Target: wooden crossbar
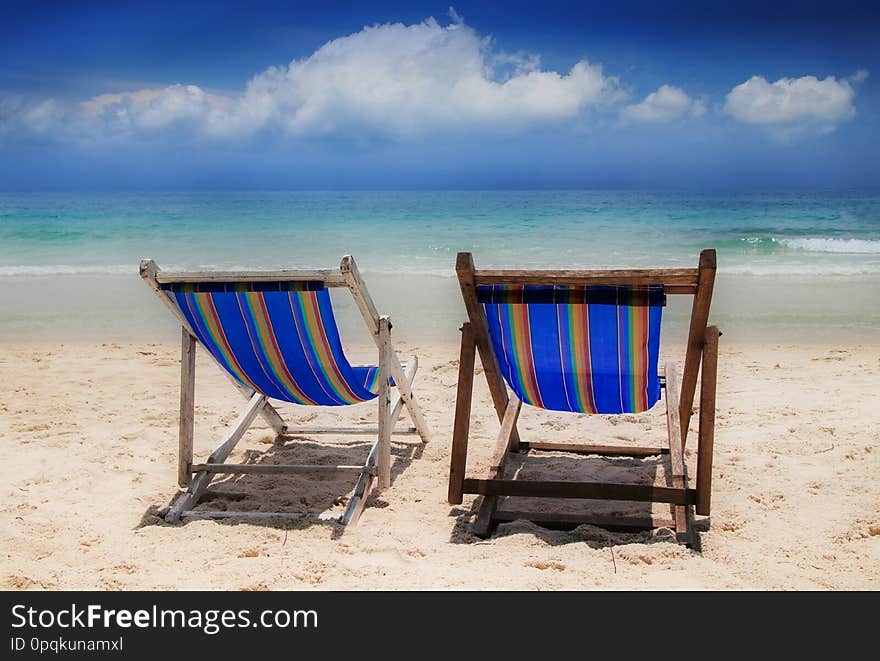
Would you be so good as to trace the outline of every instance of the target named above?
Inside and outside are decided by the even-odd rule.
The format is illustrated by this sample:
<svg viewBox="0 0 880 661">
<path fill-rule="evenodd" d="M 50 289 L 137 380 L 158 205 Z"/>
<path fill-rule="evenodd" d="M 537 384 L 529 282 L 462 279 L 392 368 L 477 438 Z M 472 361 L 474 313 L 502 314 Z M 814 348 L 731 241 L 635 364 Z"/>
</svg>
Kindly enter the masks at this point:
<svg viewBox="0 0 880 661">
<path fill-rule="evenodd" d="M 311 520 L 325 522 L 334 522 L 339 518 L 334 515 L 323 513 L 316 514 L 308 513 L 283 512 L 243 511 L 219 511 L 197 510 L 188 510 L 181 513 L 181 518 L 198 520 L 227 519 L 236 519 L 260 521 L 275 520 Z"/>
<path fill-rule="evenodd" d="M 699 279 L 699 270 L 692 268 L 679 269 L 598 270 L 552 270 L 482 269 L 474 271 L 474 279 L 477 285 L 511 284 L 562 285 L 578 286 L 585 285 L 623 285 L 640 286 L 655 285 L 696 287 Z"/>
<path fill-rule="evenodd" d="M 488 496 L 507 496 L 617 500 L 660 502 L 686 505 L 696 503 L 696 490 L 636 484 L 602 483 L 562 481 L 545 481 L 465 478 L 463 485 L 463 492 Z"/>
<path fill-rule="evenodd" d="M 600 445 L 542 442 L 530 442 L 522 441 L 519 446 L 521 451 L 535 450 L 540 451 L 554 451 L 581 454 L 590 454 L 606 456 L 634 457 L 639 458 L 669 454 L 669 449 L 661 447 L 635 447 Z"/>
<path fill-rule="evenodd" d="M 155 278 L 161 284 L 228 282 L 304 282 L 319 281 L 329 287 L 346 287 L 347 283 L 338 270 L 323 269 L 319 270 L 286 270 L 264 271 L 208 271 L 182 272 L 160 271 Z"/>
<path fill-rule="evenodd" d="M 285 426 L 281 433 L 282 436 L 315 435 L 373 435 L 378 433 L 378 427 L 357 426 L 349 427 L 291 427 Z M 416 427 L 403 427 L 401 428 L 396 428 L 390 432 L 393 435 L 417 435 L 418 431 Z M 399 407 L 396 413 L 400 413 Z"/>
<path fill-rule="evenodd" d="M 238 464 L 216 463 L 206 463 L 202 464 L 194 464 L 192 470 L 197 473 L 203 471 L 211 473 L 232 474 L 273 474 L 296 473 L 359 473 L 371 469 L 362 465 L 322 465 L 300 464 Z"/>
</svg>

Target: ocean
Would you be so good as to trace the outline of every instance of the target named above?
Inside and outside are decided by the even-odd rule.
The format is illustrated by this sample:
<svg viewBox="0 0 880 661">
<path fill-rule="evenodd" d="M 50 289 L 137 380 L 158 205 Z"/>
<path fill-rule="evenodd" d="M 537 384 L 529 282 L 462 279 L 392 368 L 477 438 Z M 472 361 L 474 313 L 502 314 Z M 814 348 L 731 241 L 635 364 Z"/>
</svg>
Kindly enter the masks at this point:
<svg viewBox="0 0 880 661">
<path fill-rule="evenodd" d="M 880 194 L 859 192 L 709 193 L 562 190 L 557 191 L 254 192 L 128 193 L 0 193 L 0 337 L 3 341 L 175 339 L 174 322 L 136 275 L 140 258 L 152 257 L 165 269 L 250 269 L 336 266 L 343 254 L 354 254 L 380 310 L 392 314 L 396 332 L 411 340 L 456 341 L 456 330 L 464 317 L 454 276 L 455 254 L 461 250 L 473 251 L 477 267 L 558 267 L 581 268 L 673 267 L 694 266 L 701 248 L 714 247 L 718 252 L 718 278 L 712 318 L 730 338 L 746 341 L 877 342 L 880 332 Z M 348 300 L 339 300 L 342 331 L 357 342 L 358 321 Z M 674 300 L 666 313 L 669 326 L 680 332 L 687 320 L 687 300 Z"/>
</svg>

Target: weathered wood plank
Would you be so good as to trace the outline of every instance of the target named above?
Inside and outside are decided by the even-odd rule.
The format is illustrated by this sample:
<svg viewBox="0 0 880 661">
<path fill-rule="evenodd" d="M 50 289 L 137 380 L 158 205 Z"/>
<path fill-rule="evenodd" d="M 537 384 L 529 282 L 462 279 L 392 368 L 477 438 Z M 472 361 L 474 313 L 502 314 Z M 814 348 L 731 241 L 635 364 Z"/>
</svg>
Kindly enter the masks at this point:
<svg viewBox="0 0 880 661">
<path fill-rule="evenodd" d="M 195 382 L 195 361 L 196 339 L 186 328 L 181 327 L 181 368 L 180 391 L 179 436 L 178 469 L 178 486 L 185 488 L 189 486 L 192 476 L 190 468 L 193 458 L 194 410 Z"/>
<path fill-rule="evenodd" d="M 490 473 L 495 474 L 500 473 L 503 469 L 508 453 L 514 451 L 513 444 L 513 432 L 523 403 L 517 397 L 512 397 L 509 401 L 502 421 L 501 428 L 497 437 L 496 446 L 490 466 Z"/>
<path fill-rule="evenodd" d="M 560 481 L 507 480 L 499 479 L 481 479 L 465 478 L 463 486 L 463 492 L 484 495 L 532 497 L 573 498 L 611 500 L 627 500 L 643 502 L 661 502 L 681 504 L 694 504 L 697 492 L 693 489 L 682 489 L 649 485 Z"/>
<path fill-rule="evenodd" d="M 236 519 L 260 521 L 275 520 L 313 520 L 328 523 L 337 522 L 339 517 L 326 513 L 313 514 L 309 513 L 248 511 L 220 511 L 198 510 L 187 510 L 181 513 L 181 518 L 197 520 L 230 519 Z"/>
<path fill-rule="evenodd" d="M 269 425 L 275 433 L 281 435 L 284 431 L 286 425 L 283 419 L 271 403 L 267 400 L 265 404 L 260 410 L 260 415 Z M 241 392 L 248 398 L 253 395 L 254 391 L 233 380 L 233 383 L 240 387 Z"/>
<path fill-rule="evenodd" d="M 686 447 L 689 425 L 693 410 L 693 404 L 700 363 L 700 357 L 703 347 L 713 292 L 717 264 L 716 253 L 714 249 L 701 250 L 699 261 L 699 280 L 693 301 L 686 353 L 681 386 L 680 413 L 681 418 L 682 446 Z"/>
<path fill-rule="evenodd" d="M 591 454 L 605 456 L 637 457 L 637 458 L 657 456 L 669 453 L 669 449 L 660 447 L 635 447 L 565 443 L 543 442 L 531 442 L 521 441 L 519 451 L 533 450 L 538 451 L 554 451 L 581 454 Z"/>
<path fill-rule="evenodd" d="M 403 401 L 411 418 L 413 421 L 422 441 L 426 443 L 430 441 L 430 431 L 420 406 L 413 393 L 412 385 L 407 379 L 399 359 L 389 339 L 389 354 L 388 358 L 390 375 L 394 380 L 400 397 Z"/>
<path fill-rule="evenodd" d="M 265 282 L 282 281 L 286 282 L 319 281 L 323 282 L 325 286 L 336 287 L 347 286 L 346 281 L 338 271 L 329 269 L 300 270 L 296 269 L 283 269 L 281 270 L 251 271 L 162 271 L 157 274 L 157 280 L 160 284 L 181 283 L 237 282 Z"/>
<path fill-rule="evenodd" d="M 672 486 L 681 489 L 686 488 L 687 482 L 681 435 L 679 404 L 680 391 L 679 391 L 677 370 L 673 363 L 667 363 L 665 371 L 666 377 L 667 428 L 670 453 L 670 474 Z M 682 543 L 690 543 L 690 535 L 687 512 L 684 505 L 674 504 L 672 510 L 677 540 Z"/>
<path fill-rule="evenodd" d="M 349 289 L 366 323 L 374 338 L 378 338 L 379 330 L 379 314 L 375 305 L 361 276 L 354 258 L 350 255 L 346 255 L 341 259 L 340 270 L 342 279 Z"/>
<path fill-rule="evenodd" d="M 466 470 L 468 444 L 473 391 L 474 368 L 475 358 L 475 345 L 472 325 L 467 321 L 461 328 L 462 335 L 460 351 L 458 381 L 455 407 L 447 500 L 451 504 L 462 504 L 462 485 Z"/>
<path fill-rule="evenodd" d="M 361 475 L 357 482 L 351 499 L 350 499 L 345 511 L 339 520 L 342 525 L 348 527 L 355 527 L 357 524 L 365 506 L 366 502 L 375 479 L 374 474 L 375 471 L 364 471 Z M 365 463 L 368 468 L 375 468 L 378 451 L 378 439 L 373 445 Z"/>
<path fill-rule="evenodd" d="M 217 463 L 225 461 L 229 454 L 251 425 L 261 407 L 265 405 L 266 401 L 265 396 L 259 393 L 255 393 L 251 398 L 247 407 L 238 418 L 229 432 L 225 441 L 218 446 L 211 454 L 205 463 Z"/>
<path fill-rule="evenodd" d="M 504 284 L 547 284 L 581 286 L 598 284 L 607 285 L 665 285 L 669 286 L 696 285 L 698 281 L 698 269 L 684 268 L 682 269 L 635 269 L 613 270 L 530 270 L 508 269 L 482 269 L 474 271 L 474 278 L 477 285 Z"/>
<path fill-rule="evenodd" d="M 388 316 L 380 316 L 379 321 L 379 389 L 377 398 L 378 412 L 378 439 L 379 443 L 377 461 L 379 489 L 385 489 L 390 486 L 391 478 L 390 432 L 393 423 L 390 418 L 390 395 L 389 372 L 388 368 L 390 356 L 390 324 Z"/>
<path fill-rule="evenodd" d="M 203 472 L 227 474 L 253 474 L 322 473 L 328 474 L 343 473 L 360 473 L 368 469 L 361 465 L 322 465 L 300 464 L 239 464 L 217 463 L 202 463 L 191 466 L 194 473 Z"/>
<path fill-rule="evenodd" d="M 480 538 L 486 538 L 490 536 L 494 525 L 494 515 L 498 506 L 498 497 L 494 495 L 484 495 L 477 513 L 473 526 L 473 531 L 474 535 Z M 466 488 L 465 492 L 470 493 Z"/>
<path fill-rule="evenodd" d="M 396 423 L 404 406 L 404 402 L 398 387 L 396 393 L 391 405 L 390 419 L 392 427 L 391 434 L 400 433 L 417 433 L 418 430 L 414 427 L 407 428 L 412 431 L 402 432 L 398 432 L 393 427 Z M 418 367 L 418 359 L 416 355 L 411 355 L 407 363 L 404 374 L 408 385 L 411 389 Z"/>
<path fill-rule="evenodd" d="M 519 413 L 523 402 L 512 395 L 508 402 L 502 421 L 487 479 L 495 479 L 503 476 L 504 466 L 509 454 L 518 443 L 518 438 L 514 434 Z M 494 513 L 498 506 L 498 499 L 496 495 L 486 494 L 482 499 L 474 526 L 474 534 L 480 537 L 486 537 L 491 533 L 494 517 Z"/>
<path fill-rule="evenodd" d="M 666 294 L 675 295 L 691 295 L 695 294 L 697 289 L 696 285 L 673 285 L 664 286 L 664 290 Z"/>
<path fill-rule="evenodd" d="M 696 513 L 709 516 L 710 510 L 716 399 L 717 363 L 719 331 L 716 326 L 708 326 L 706 333 L 706 338 L 702 356 L 702 368 L 697 459 L 697 475 L 696 480 L 697 498 Z"/>
<path fill-rule="evenodd" d="M 325 434 L 330 435 L 374 435 L 378 434 L 378 427 L 374 426 L 355 426 L 351 427 L 286 427 L 281 436 L 298 436 L 321 435 Z M 418 432 L 415 427 L 402 427 L 391 430 L 391 435 L 416 435 Z"/>
<path fill-rule="evenodd" d="M 681 440 L 681 434 L 679 410 L 679 391 L 677 370 L 673 363 L 666 363 L 666 397 L 667 437 L 669 447 L 671 470 L 672 477 L 685 477 L 684 464 Z"/>
<path fill-rule="evenodd" d="M 379 314 L 353 259 L 351 256 L 344 256 L 340 266 L 341 272 L 361 314 L 379 348 Z M 404 370 L 389 338 L 389 352 L 388 369 L 397 386 L 399 396 L 406 407 L 423 442 L 428 442 L 430 438 L 429 428 L 419 405 L 413 394 L 411 381 L 406 379 Z M 391 327 L 389 322 L 389 333 Z"/>
<path fill-rule="evenodd" d="M 163 304 L 190 334 L 195 336 L 195 334 L 190 326 L 188 321 L 177 306 L 172 302 L 167 293 L 160 289 L 158 279 L 161 272 L 156 262 L 151 259 L 145 259 L 140 262 L 139 272 L 141 277 L 144 281 L 154 292 L 159 298 Z"/>
</svg>

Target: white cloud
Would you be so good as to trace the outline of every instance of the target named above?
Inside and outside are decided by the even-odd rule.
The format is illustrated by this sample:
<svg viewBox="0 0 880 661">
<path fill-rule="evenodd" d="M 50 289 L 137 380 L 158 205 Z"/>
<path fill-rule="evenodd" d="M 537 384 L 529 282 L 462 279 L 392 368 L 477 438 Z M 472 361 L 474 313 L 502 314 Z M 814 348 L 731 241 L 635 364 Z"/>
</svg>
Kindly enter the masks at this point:
<svg viewBox="0 0 880 661">
<path fill-rule="evenodd" d="M 620 113 L 621 119 L 625 122 L 648 122 L 652 123 L 667 122 L 686 116 L 700 117 L 705 113 L 706 107 L 703 101 L 689 97 L 681 88 L 663 84 L 658 90 L 647 95 L 642 102 L 625 106 Z"/>
<path fill-rule="evenodd" d="M 161 129 L 178 122 L 187 121 L 197 122 L 206 118 L 214 110 L 228 108 L 231 104 L 229 99 L 208 93 L 198 86 L 176 84 L 165 88 L 140 90 L 128 93 L 99 95 L 81 104 L 83 112 L 100 122 L 118 129 L 133 129 L 141 131 L 151 131 Z"/>
<path fill-rule="evenodd" d="M 837 124 L 854 116 L 856 112 L 853 103 L 855 92 L 849 81 L 829 76 L 821 80 L 812 75 L 798 78 L 783 78 L 771 84 L 761 76 L 754 76 L 747 81 L 735 87 L 728 93 L 724 107 L 725 112 L 739 121 L 785 128 L 813 125 L 832 130 Z M 857 82 L 866 78 L 867 72 L 860 71 L 852 79 Z"/>
<path fill-rule="evenodd" d="M 163 130 L 172 125 L 191 125 L 194 136 L 235 137 L 273 129 L 298 136 L 371 134 L 395 137 L 478 128 L 511 131 L 532 125 L 572 119 L 593 108 L 605 107 L 625 97 L 616 77 L 604 75 L 601 66 L 580 60 L 566 73 L 540 69 L 539 57 L 523 53 L 508 54 L 494 49 L 491 39 L 482 37 L 453 13 L 454 22 L 443 27 L 433 17 L 415 25 L 391 24 L 369 26 L 358 32 L 326 43 L 310 56 L 256 74 L 237 98 L 212 95 L 196 85 L 175 85 L 123 93 L 105 93 L 62 111 L 58 124 L 66 124 L 67 135 L 84 139 Z"/>
<path fill-rule="evenodd" d="M 490 126 L 505 128 L 572 118 L 588 108 L 610 103 L 622 97 L 617 78 L 604 76 L 601 68 L 582 59 L 567 74 L 539 70 L 538 60 L 533 57 L 492 53 L 490 40 L 480 37 L 473 29 L 459 22 L 444 27 L 431 18 L 417 25 L 389 24 L 367 27 L 357 33 L 327 43 L 309 57 L 291 62 L 287 67 L 274 67 L 254 77 L 235 106 L 226 113 L 214 113 L 209 130 L 218 133 L 249 131 L 275 126 L 295 134 L 323 134 L 365 129 L 391 135 L 411 135 L 427 131 Z M 501 70 L 512 64 L 514 71 L 502 79 Z"/>
</svg>

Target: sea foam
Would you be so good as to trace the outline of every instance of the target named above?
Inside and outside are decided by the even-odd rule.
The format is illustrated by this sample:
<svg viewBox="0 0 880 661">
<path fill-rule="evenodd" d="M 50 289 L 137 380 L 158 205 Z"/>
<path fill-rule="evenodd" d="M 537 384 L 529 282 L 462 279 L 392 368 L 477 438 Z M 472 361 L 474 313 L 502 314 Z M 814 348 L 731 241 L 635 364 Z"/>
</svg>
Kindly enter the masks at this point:
<svg viewBox="0 0 880 661">
<path fill-rule="evenodd" d="M 807 252 L 846 254 L 880 254 L 880 240 L 829 238 L 782 238 L 777 241 L 790 248 Z"/>
</svg>

